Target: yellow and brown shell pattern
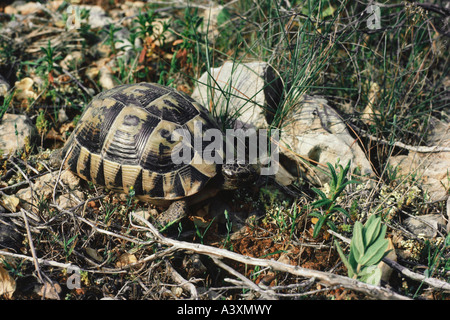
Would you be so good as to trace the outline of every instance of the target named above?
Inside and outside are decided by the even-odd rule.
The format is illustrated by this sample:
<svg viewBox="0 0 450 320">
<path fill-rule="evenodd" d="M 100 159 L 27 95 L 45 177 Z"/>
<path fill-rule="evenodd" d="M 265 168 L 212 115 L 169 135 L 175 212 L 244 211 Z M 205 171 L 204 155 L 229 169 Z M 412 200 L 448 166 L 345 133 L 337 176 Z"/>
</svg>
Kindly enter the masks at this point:
<svg viewBox="0 0 450 320">
<path fill-rule="evenodd" d="M 190 97 L 171 88 L 149 83 L 141 83 L 129 85 L 122 85 L 97 95 L 87 107 L 63 150 L 63 157 L 67 153 L 65 166 L 82 178 L 117 192 L 128 193 L 132 187 L 136 196 L 147 201 L 162 199 L 167 200 L 175 200 L 193 195 L 200 191 L 210 179 L 216 175 L 218 169 L 216 164 L 199 161 L 199 153 L 190 147 L 192 162 L 176 164 L 172 161 L 171 152 L 180 141 L 172 141 L 172 132 L 177 129 L 187 129 L 193 138 L 195 121 L 201 121 L 203 131 L 212 128 L 219 128 L 206 109 Z"/>
</svg>

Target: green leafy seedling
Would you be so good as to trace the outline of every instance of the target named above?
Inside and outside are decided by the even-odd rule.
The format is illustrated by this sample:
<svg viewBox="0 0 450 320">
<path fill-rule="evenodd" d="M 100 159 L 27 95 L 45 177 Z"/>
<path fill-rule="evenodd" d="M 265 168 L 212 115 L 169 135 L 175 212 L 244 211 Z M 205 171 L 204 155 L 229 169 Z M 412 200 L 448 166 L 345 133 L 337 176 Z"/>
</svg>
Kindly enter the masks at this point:
<svg viewBox="0 0 450 320">
<path fill-rule="evenodd" d="M 315 210 L 309 214 L 309 215 L 318 219 L 313 230 L 313 238 L 317 237 L 323 226 L 326 225 L 330 228 L 335 231 L 336 227 L 330 219 L 332 215 L 340 212 L 350 219 L 350 216 L 347 211 L 336 203 L 337 199 L 348 185 L 354 183 L 359 183 L 355 180 L 350 180 L 347 178 L 347 174 L 350 168 L 350 160 L 344 169 L 340 164 L 338 166 L 340 170 L 338 174 L 335 168 L 329 163 L 327 163 L 331 174 L 330 189 L 329 195 L 327 195 L 322 191 L 316 188 L 311 189 L 321 198 L 315 201 L 312 205 Z"/>
<path fill-rule="evenodd" d="M 363 226 L 358 220 L 354 226 L 352 239 L 350 245 L 350 252 L 347 258 L 342 249 L 337 241 L 335 241 L 336 247 L 341 259 L 348 270 L 348 276 L 355 279 L 374 285 L 378 285 L 381 278 L 381 269 L 377 267 L 380 261 L 390 252 L 387 250 L 389 242 L 385 237 L 387 226 L 381 224 L 381 218 L 373 214 Z"/>
</svg>

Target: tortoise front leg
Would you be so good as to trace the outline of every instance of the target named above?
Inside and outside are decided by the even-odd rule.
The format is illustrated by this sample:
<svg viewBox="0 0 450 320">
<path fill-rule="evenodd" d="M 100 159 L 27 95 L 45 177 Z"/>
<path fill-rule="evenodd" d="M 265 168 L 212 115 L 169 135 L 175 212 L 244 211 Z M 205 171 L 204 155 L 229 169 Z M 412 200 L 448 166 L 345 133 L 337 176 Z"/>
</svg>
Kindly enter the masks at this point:
<svg viewBox="0 0 450 320">
<path fill-rule="evenodd" d="M 157 225 L 162 231 L 166 229 L 172 225 L 177 223 L 183 218 L 187 216 L 187 202 L 184 200 L 179 200 L 174 202 L 170 205 L 166 211 L 162 212 L 158 218 L 155 221 Z"/>
</svg>

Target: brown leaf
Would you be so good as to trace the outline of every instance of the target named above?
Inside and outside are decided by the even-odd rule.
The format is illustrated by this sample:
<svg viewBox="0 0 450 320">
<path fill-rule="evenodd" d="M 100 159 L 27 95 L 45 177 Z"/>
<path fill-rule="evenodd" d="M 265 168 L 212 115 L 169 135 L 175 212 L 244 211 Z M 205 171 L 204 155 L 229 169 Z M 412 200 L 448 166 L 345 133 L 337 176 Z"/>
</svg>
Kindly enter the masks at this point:
<svg viewBox="0 0 450 320">
<path fill-rule="evenodd" d="M 42 284 L 37 294 L 40 296 L 46 299 L 59 300 L 59 295 L 62 291 L 62 290 L 59 284 L 55 283 L 50 283 L 46 281 L 45 281 L 43 285 Z"/>
<path fill-rule="evenodd" d="M 141 64 L 143 63 L 146 56 L 147 49 L 148 48 L 144 47 L 141 52 L 139 56 L 139 57 L 138 61 L 140 65 Z"/>
<path fill-rule="evenodd" d="M 0 265 L 0 296 L 2 296 L 6 298 L 7 299 L 11 299 L 12 296 L 15 291 L 16 287 L 16 285 L 15 281 L 3 267 L 4 266 Z"/>
<path fill-rule="evenodd" d="M 4 194 L 0 199 L 0 204 L 4 207 L 11 212 L 16 212 L 20 201 L 17 197 L 12 195 L 8 195 Z"/>
<path fill-rule="evenodd" d="M 65 122 L 67 123 L 63 123 L 60 127 L 59 131 L 62 135 L 63 134 L 67 132 L 71 131 L 75 128 L 75 124 L 72 122 Z"/>
<path fill-rule="evenodd" d="M 177 39 L 179 40 L 175 40 L 172 44 L 174 46 L 178 45 L 179 44 L 183 43 L 183 40 L 181 39 Z"/>
<path fill-rule="evenodd" d="M 116 262 L 116 266 L 119 268 L 125 267 L 126 266 L 137 262 L 137 259 L 135 255 L 133 254 L 132 254 L 125 253 L 120 256 L 118 261 Z"/>
<path fill-rule="evenodd" d="M 62 135 L 59 133 L 52 127 L 47 133 L 45 137 L 46 140 L 50 140 L 57 141 L 65 142 Z"/>
</svg>

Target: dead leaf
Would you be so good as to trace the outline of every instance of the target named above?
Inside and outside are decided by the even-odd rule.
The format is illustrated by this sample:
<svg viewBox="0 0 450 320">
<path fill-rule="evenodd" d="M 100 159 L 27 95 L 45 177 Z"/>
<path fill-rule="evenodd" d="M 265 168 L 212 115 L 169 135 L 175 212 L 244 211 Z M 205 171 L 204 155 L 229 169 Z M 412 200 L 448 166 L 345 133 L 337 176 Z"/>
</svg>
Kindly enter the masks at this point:
<svg viewBox="0 0 450 320">
<path fill-rule="evenodd" d="M 48 76 L 49 83 L 53 84 L 54 82 L 54 78 L 51 72 L 50 73 L 49 71 Z"/>
<path fill-rule="evenodd" d="M 187 57 L 188 53 L 186 48 L 185 48 L 178 50 L 176 53 L 176 59 L 181 63 L 179 64 L 183 66 L 185 65 L 187 61 Z"/>
<path fill-rule="evenodd" d="M 189 95 L 191 94 L 189 87 L 183 84 L 181 84 L 177 86 L 177 90 L 180 91 L 181 91 Z"/>
<path fill-rule="evenodd" d="M 89 256 L 98 262 L 102 262 L 103 260 L 103 259 L 95 249 L 88 247 L 86 247 L 85 251 Z"/>
<path fill-rule="evenodd" d="M 118 261 L 116 263 L 116 267 L 121 268 L 125 267 L 126 266 L 137 262 L 137 259 L 135 255 L 133 254 L 132 254 L 125 253 L 120 256 Z"/>
<path fill-rule="evenodd" d="M 138 60 L 139 64 L 142 64 L 144 62 L 146 55 L 147 49 L 144 47 L 139 56 Z"/>
<path fill-rule="evenodd" d="M 4 266 L 0 265 L 0 296 L 2 296 L 6 298 L 7 299 L 11 299 L 12 296 L 15 291 L 16 287 L 16 285 L 15 281 L 3 267 Z"/>
<path fill-rule="evenodd" d="M 207 228 L 211 223 L 211 221 L 209 220 L 207 220 L 200 216 L 192 216 L 191 215 L 190 220 L 192 220 L 197 227 L 203 228 Z"/>
<path fill-rule="evenodd" d="M 11 212 L 16 212 L 20 201 L 19 198 L 16 197 L 12 195 L 8 195 L 4 194 L 0 199 L 0 203 L 3 207 L 7 209 Z"/>
<path fill-rule="evenodd" d="M 61 124 L 59 131 L 62 134 L 67 133 L 65 132 L 70 132 L 75 128 L 75 124 L 72 122 L 68 122 Z M 64 141 L 66 140 L 65 138 Z"/>
<path fill-rule="evenodd" d="M 40 296 L 47 299 L 58 300 L 60 299 L 59 295 L 62 291 L 60 285 L 56 283 L 50 283 L 46 281 L 45 281 L 43 285 L 41 286 L 39 291 L 36 293 Z"/>
<path fill-rule="evenodd" d="M 182 39 L 178 39 L 178 40 L 173 41 L 172 45 L 175 46 L 184 42 L 183 41 Z"/>
<path fill-rule="evenodd" d="M 46 140 L 50 140 L 57 141 L 65 142 L 62 135 L 59 133 L 52 127 L 47 133 L 45 137 Z"/>
</svg>

